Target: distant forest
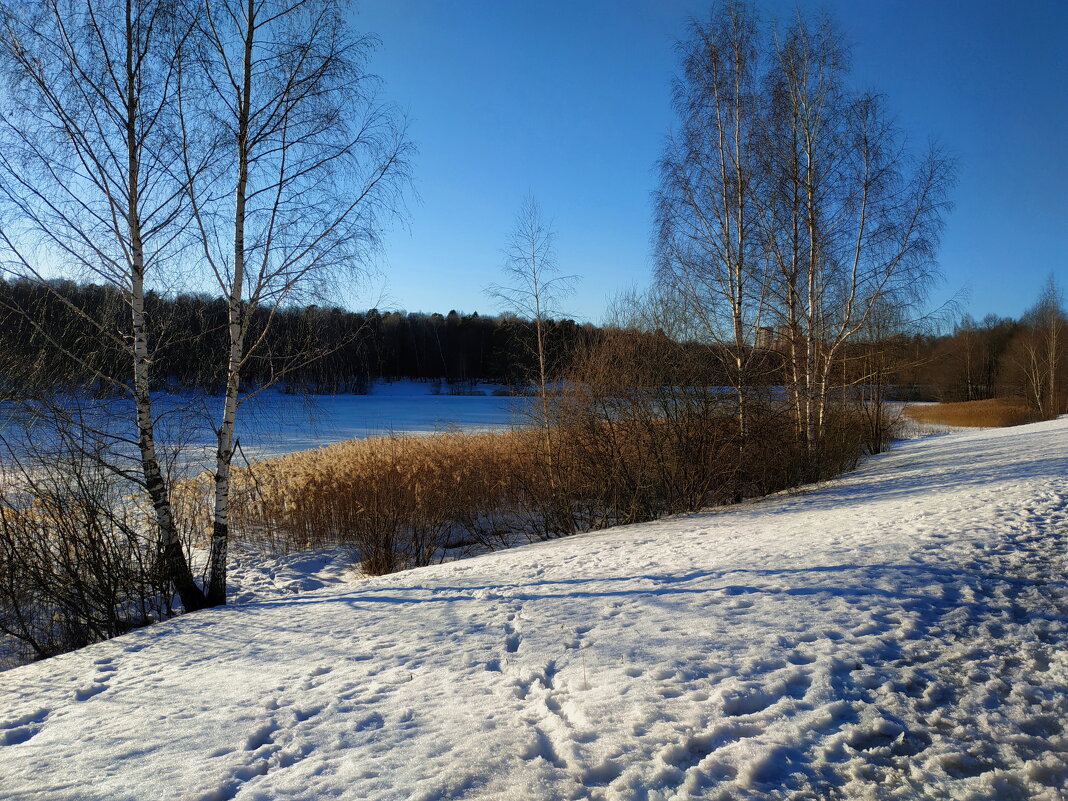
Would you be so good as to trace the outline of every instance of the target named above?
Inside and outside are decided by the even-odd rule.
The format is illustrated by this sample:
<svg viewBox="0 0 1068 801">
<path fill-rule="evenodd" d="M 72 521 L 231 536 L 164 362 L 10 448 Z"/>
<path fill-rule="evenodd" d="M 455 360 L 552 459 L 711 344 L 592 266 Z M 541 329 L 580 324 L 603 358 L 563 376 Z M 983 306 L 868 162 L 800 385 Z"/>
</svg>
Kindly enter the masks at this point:
<svg viewBox="0 0 1068 801">
<path fill-rule="evenodd" d="M 518 386 L 528 380 L 534 367 L 533 328 L 530 322 L 508 315 L 494 316 L 386 311 L 354 312 L 331 306 L 312 305 L 277 309 L 266 334 L 262 353 L 242 374 L 248 387 L 274 382 L 289 392 L 364 393 L 373 379 L 440 379 L 458 386 L 474 380 Z M 94 373 L 126 380 L 129 369 L 129 352 L 100 341 L 91 322 L 113 319 L 115 332 L 128 329 L 129 305 L 113 287 L 69 282 L 0 281 L 0 368 L 10 391 L 62 383 L 99 385 L 99 391 L 107 392 L 106 382 L 91 380 Z M 153 374 L 157 381 L 173 387 L 221 390 L 227 344 L 227 306 L 223 299 L 201 294 L 182 294 L 170 297 L 147 293 L 146 309 L 151 331 Z M 598 337 L 599 328 L 567 319 L 546 321 L 547 356 L 558 370 L 566 367 L 567 355 Z M 259 309 L 251 322 L 250 342 L 262 335 L 269 310 Z"/>
<path fill-rule="evenodd" d="M 364 393 L 373 380 L 416 379 L 446 381 L 443 392 L 463 392 L 467 382 L 480 381 L 520 387 L 536 373 L 533 323 L 510 315 L 448 314 L 371 310 L 359 313 L 332 306 L 312 305 L 279 309 L 267 332 L 262 353 L 243 374 L 249 387 L 274 382 L 286 392 Z M 45 286 L 35 281 L 0 281 L 0 371 L 7 393 L 32 392 L 35 387 L 83 384 L 107 393 L 106 382 L 91 379 L 93 372 L 127 380 L 129 353 L 100 341 L 90 321 L 114 318 L 114 331 L 126 330 L 129 306 L 113 288 L 58 280 Z M 1036 324 L 1026 316 L 1020 320 L 990 316 L 979 322 L 966 318 L 950 334 L 895 334 L 875 343 L 855 343 L 847 349 L 836 372 L 843 384 L 871 384 L 873 374 L 891 397 L 906 400 L 975 400 L 999 396 L 1029 396 L 1024 357 Z M 145 299 L 155 347 L 152 358 L 155 380 L 170 387 L 219 391 L 227 341 L 225 300 L 201 294 L 182 294 L 170 298 L 151 293 Z M 574 354 L 603 340 L 605 329 L 567 319 L 547 321 L 547 351 L 555 377 L 565 375 Z M 782 362 L 771 348 L 763 362 L 759 383 L 781 384 Z M 723 360 L 708 351 L 706 380 L 712 385 L 728 383 L 720 368 Z M 252 332 L 262 332 L 267 311 L 259 310 L 252 322 Z M 711 351 L 712 347 L 696 343 L 675 343 L 681 349 Z M 664 337 L 659 331 L 639 336 Z"/>
</svg>

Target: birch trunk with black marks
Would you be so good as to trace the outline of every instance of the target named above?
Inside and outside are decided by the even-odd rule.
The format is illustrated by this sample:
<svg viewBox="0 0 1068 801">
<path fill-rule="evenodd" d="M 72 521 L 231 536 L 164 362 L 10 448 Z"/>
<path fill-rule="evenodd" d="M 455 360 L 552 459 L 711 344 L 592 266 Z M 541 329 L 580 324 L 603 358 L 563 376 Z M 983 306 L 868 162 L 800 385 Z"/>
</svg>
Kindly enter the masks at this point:
<svg viewBox="0 0 1068 801">
<path fill-rule="evenodd" d="M 214 487 L 213 522 L 207 598 L 210 605 L 225 605 L 229 535 L 231 471 L 235 447 L 235 428 L 248 318 L 244 300 L 246 248 L 245 243 L 249 165 L 249 121 L 251 106 L 253 46 L 256 28 L 256 7 L 253 0 L 248 0 L 242 55 L 241 81 L 236 98 L 237 120 L 236 143 L 237 175 L 234 197 L 233 266 L 227 299 L 229 344 L 224 401 L 218 433 Z"/>
<path fill-rule="evenodd" d="M 132 0 L 127 0 L 125 7 L 126 14 L 125 93 L 127 167 L 128 171 L 127 212 L 128 237 L 130 245 L 130 299 L 132 332 L 133 388 L 139 451 L 146 489 L 151 499 L 157 523 L 160 554 L 164 567 L 187 612 L 204 606 L 204 594 L 197 585 L 185 556 L 175 523 L 168 484 L 162 472 L 155 442 L 155 423 L 152 411 L 150 374 L 151 366 L 148 329 L 145 314 L 145 260 L 140 209 L 140 145 L 138 134 L 138 121 L 141 117 L 137 89 L 139 80 L 137 55 L 134 48 L 135 36 Z"/>
<path fill-rule="evenodd" d="M 220 0 L 201 9 L 192 22 L 206 43 L 199 73 L 190 79 L 191 99 L 179 109 L 190 202 L 204 262 L 226 300 L 228 341 L 223 405 L 218 419 L 207 599 L 212 606 L 226 603 L 227 563 L 232 527 L 233 461 L 238 442 L 234 431 L 243 400 L 242 374 L 251 358 L 268 361 L 270 378 L 248 393 L 255 394 L 321 355 L 312 348 L 279 354 L 267 352 L 267 335 L 278 309 L 336 276 L 356 271 L 377 245 L 382 217 L 393 217 L 407 174 L 406 155 L 410 146 L 390 109 L 377 105 L 371 88 L 375 81 L 362 67 L 375 42 L 372 36 L 352 37 L 344 23 L 344 5 L 338 0 Z M 213 142 L 197 163 L 198 137 Z M 210 165 L 200 175 L 198 163 Z"/>
</svg>

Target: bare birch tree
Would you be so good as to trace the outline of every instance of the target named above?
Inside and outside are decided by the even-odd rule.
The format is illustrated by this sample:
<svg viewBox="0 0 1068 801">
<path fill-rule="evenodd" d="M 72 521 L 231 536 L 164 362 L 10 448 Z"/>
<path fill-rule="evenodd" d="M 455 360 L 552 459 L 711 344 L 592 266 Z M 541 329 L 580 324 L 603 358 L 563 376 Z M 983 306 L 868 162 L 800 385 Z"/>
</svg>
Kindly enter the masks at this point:
<svg viewBox="0 0 1068 801">
<path fill-rule="evenodd" d="M 0 241 L 5 272 L 47 285 L 46 277 L 56 270 L 73 270 L 121 289 L 128 307 L 128 326 L 117 331 L 98 323 L 99 344 L 120 349 L 130 360 L 130 381 L 117 381 L 101 372 L 95 376 L 132 402 L 138 470 L 112 465 L 122 476 L 136 481 L 148 495 L 155 513 L 160 559 L 186 610 L 202 607 L 205 598 L 194 580 L 179 539 L 155 430 L 152 397 L 153 325 L 145 309 L 146 288 L 177 262 L 187 190 L 177 175 L 181 170 L 173 110 L 176 70 L 187 41 L 173 2 L 158 0 L 48 0 L 39 4 L 6 4 L 0 7 L 0 57 L 5 79 L 5 109 L 0 118 L 0 198 L 5 206 Z M 39 335 L 58 346 L 45 325 L 32 321 Z M 70 355 L 92 372 L 92 365 L 81 353 Z"/>
<path fill-rule="evenodd" d="M 775 44 L 775 62 L 769 79 L 771 102 L 768 148 L 771 170 L 777 184 L 767 217 L 767 239 L 778 268 L 776 311 L 789 335 L 790 380 L 801 441 L 813 455 L 825 435 L 828 401 L 834 389 L 831 372 L 845 345 L 859 333 L 881 303 L 907 308 L 922 299 L 936 274 L 935 254 L 952 177 L 952 162 L 934 147 L 918 158 L 907 149 L 905 136 L 891 121 L 878 94 L 851 91 L 847 84 L 848 57 L 839 32 L 825 16 L 812 21 L 800 16 Z"/>
<path fill-rule="evenodd" d="M 367 254 L 377 246 L 382 223 L 397 213 L 411 147 L 396 113 L 376 100 L 377 80 L 365 67 L 376 42 L 372 36 L 353 36 L 344 20 L 340 0 L 202 0 L 191 7 L 199 48 L 180 76 L 182 149 L 191 206 L 204 262 L 228 306 L 228 343 L 223 404 L 218 421 L 213 522 L 207 594 L 209 605 L 225 604 L 230 500 L 230 471 L 236 448 L 235 425 L 239 408 L 248 395 L 241 376 L 251 360 L 273 358 L 265 352 L 265 337 L 277 309 L 364 266 Z M 276 376 L 307 359 L 307 354 L 288 354 L 277 363 Z M 265 325 L 254 331 L 249 327 L 257 310 L 266 310 Z"/>
<path fill-rule="evenodd" d="M 1063 340 L 1068 329 L 1059 291 L 1052 274 L 1043 287 L 1038 301 L 1023 315 L 1024 326 L 1011 347 L 1011 357 L 1023 377 L 1023 383 L 1028 401 L 1043 418 L 1052 418 L 1065 410 L 1063 382 L 1063 368 L 1065 357 Z"/>
<path fill-rule="evenodd" d="M 549 391 L 552 375 L 547 353 L 547 322 L 557 310 L 557 305 L 574 286 L 578 276 L 559 273 L 552 225 L 544 217 L 533 194 L 526 196 L 517 214 L 505 255 L 503 270 L 510 281 L 503 284 L 492 284 L 486 292 L 513 312 L 532 321 L 534 330 L 534 353 L 537 365 L 537 394 L 539 406 L 539 424 L 543 432 L 544 456 L 551 490 L 556 490 Z"/>
<path fill-rule="evenodd" d="M 128 354 L 132 377 L 111 387 L 133 400 L 141 481 L 155 510 L 162 557 L 186 610 L 225 602 L 230 466 L 236 449 L 235 424 L 243 396 L 242 374 L 252 359 L 268 362 L 278 375 L 307 360 L 308 354 L 273 355 L 264 343 L 276 310 L 365 265 L 385 220 L 398 210 L 410 148 L 396 114 L 376 101 L 377 79 L 365 70 L 375 39 L 350 34 L 339 0 L 50 0 L 29 12 L 22 5 L 3 6 L 3 61 L 10 104 L 1 121 L 6 143 L 0 155 L 0 197 L 6 202 L 0 235 L 7 272 L 47 284 L 50 273 L 74 270 L 123 290 L 129 306 L 129 330 L 115 331 L 99 323 L 100 340 Z M 204 287 L 204 274 L 228 301 L 227 350 L 216 371 L 225 378 L 225 394 L 216 429 L 214 520 L 205 592 L 198 586 L 182 552 L 160 456 L 152 404 L 152 370 L 158 325 L 145 311 L 146 292 L 170 279 Z M 73 352 L 69 356 L 91 372 L 92 362 Z M 59 345 L 42 323 L 36 333 Z M 113 380 L 98 370 L 100 383 Z"/>
<path fill-rule="evenodd" d="M 743 442 L 747 434 L 748 406 L 754 366 L 760 356 L 752 347 L 764 315 L 767 272 L 760 220 L 760 100 L 760 56 L 758 22 L 753 7 L 733 0 L 720 7 L 708 23 L 693 22 L 690 40 L 680 44 L 683 71 L 674 88 L 674 102 L 681 128 L 670 139 L 660 164 L 661 180 L 657 198 L 657 274 L 659 282 L 679 301 L 697 337 L 713 344 L 713 353 L 723 361 L 736 396 L 739 439 Z"/>
<path fill-rule="evenodd" d="M 935 273 L 934 257 L 953 166 L 935 147 L 918 159 L 907 149 L 904 135 L 891 122 L 878 95 L 853 91 L 848 84 L 849 53 L 839 32 L 824 15 L 811 19 L 800 12 L 783 34 L 757 25 L 754 11 L 742 2 L 727 0 L 706 23 L 695 23 L 692 38 L 682 45 L 683 73 L 674 92 L 682 130 L 670 141 L 661 165 L 661 187 L 658 196 L 658 279 L 684 306 L 693 326 L 725 356 L 738 399 L 740 433 L 745 433 L 745 411 L 759 339 L 771 341 L 784 355 L 785 381 L 800 443 L 815 463 L 826 431 L 828 404 L 835 392 L 833 369 L 847 343 L 858 336 L 878 305 L 909 306 L 921 300 Z"/>
<path fill-rule="evenodd" d="M 856 337 L 880 308 L 908 308 L 921 301 L 936 274 L 934 257 L 952 178 L 952 163 L 934 147 L 918 159 L 907 149 L 904 134 L 892 124 L 878 95 L 850 90 L 848 83 L 849 56 L 840 33 L 825 15 L 809 20 L 799 13 L 783 36 L 773 35 L 774 58 L 767 80 L 769 102 L 766 151 L 772 182 L 765 215 L 766 239 L 777 267 L 773 311 L 786 334 L 788 382 L 800 440 L 814 461 L 826 432 L 828 402 L 835 390 L 832 372 L 847 343 Z"/>
</svg>

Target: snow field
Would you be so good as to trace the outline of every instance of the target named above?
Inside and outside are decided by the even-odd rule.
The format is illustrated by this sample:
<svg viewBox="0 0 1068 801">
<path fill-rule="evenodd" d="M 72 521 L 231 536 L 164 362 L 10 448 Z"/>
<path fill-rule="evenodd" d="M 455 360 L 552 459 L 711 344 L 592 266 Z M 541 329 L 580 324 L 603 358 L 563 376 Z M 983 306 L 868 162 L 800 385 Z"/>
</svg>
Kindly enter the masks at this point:
<svg viewBox="0 0 1068 801">
<path fill-rule="evenodd" d="M 1018 428 L 949 434 L 908 442 L 836 482 L 747 505 L 585 535 L 374 579 L 343 582 L 335 557 L 297 559 L 238 570 L 241 604 L 187 616 L 67 655 L 0 674 L 0 798 L 16 799 L 498 799 L 912 799 L 1063 799 L 1068 785 L 1068 556 L 1068 419 Z"/>
</svg>

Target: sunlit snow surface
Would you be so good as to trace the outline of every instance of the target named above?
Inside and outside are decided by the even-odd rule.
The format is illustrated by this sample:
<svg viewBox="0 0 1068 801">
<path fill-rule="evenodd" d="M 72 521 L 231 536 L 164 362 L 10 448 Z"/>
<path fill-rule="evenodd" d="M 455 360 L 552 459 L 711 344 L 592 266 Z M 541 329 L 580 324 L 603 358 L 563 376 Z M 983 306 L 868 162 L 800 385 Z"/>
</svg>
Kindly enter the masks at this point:
<svg viewBox="0 0 1068 801">
<path fill-rule="evenodd" d="M 1068 419 L 1025 427 L 950 434 L 911 441 L 822 487 L 725 510 L 600 532 L 372 580 L 344 581 L 301 593 L 300 564 L 261 567 L 244 603 L 187 616 L 58 658 L 0 674 L 0 798 L 25 799 L 562 799 L 1062 798 L 1068 782 L 1068 589 L 1065 578 L 1068 525 Z M 331 560 L 311 557 L 313 573 Z"/>
</svg>

